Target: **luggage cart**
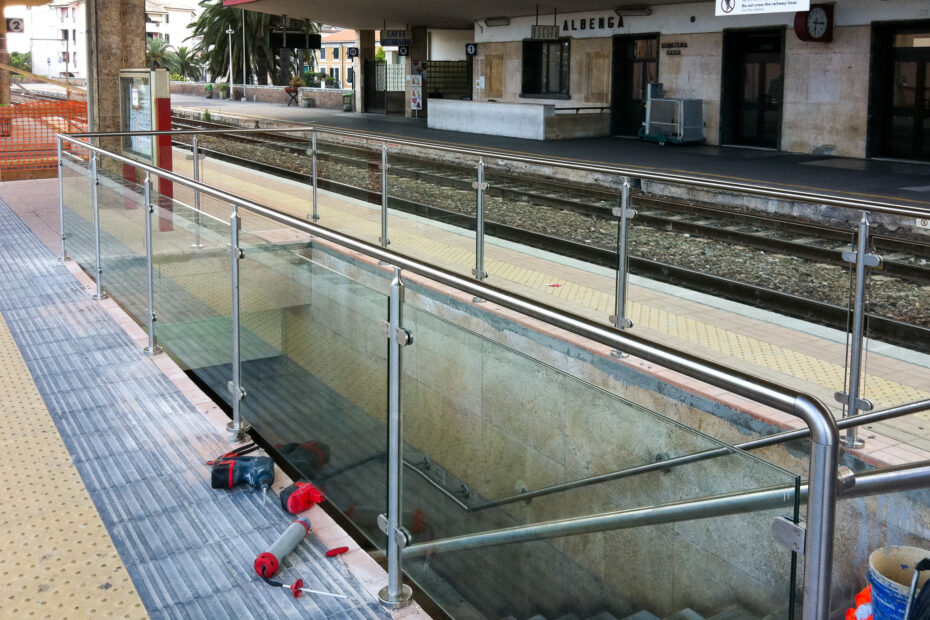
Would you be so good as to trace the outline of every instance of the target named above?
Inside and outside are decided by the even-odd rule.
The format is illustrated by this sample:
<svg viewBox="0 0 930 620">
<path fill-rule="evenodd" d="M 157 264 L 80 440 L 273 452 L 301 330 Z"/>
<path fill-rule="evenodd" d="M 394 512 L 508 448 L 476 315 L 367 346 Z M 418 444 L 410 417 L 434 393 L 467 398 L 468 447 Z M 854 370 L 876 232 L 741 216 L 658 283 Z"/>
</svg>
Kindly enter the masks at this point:
<svg viewBox="0 0 930 620">
<path fill-rule="evenodd" d="M 647 92 L 646 119 L 639 131 L 639 137 L 644 140 L 652 141 L 664 146 L 667 143 L 682 144 L 706 142 L 703 133 L 703 120 L 702 99 L 685 99 L 661 98 L 662 86 L 650 84 Z M 660 96 L 654 98 L 654 93 Z"/>
</svg>

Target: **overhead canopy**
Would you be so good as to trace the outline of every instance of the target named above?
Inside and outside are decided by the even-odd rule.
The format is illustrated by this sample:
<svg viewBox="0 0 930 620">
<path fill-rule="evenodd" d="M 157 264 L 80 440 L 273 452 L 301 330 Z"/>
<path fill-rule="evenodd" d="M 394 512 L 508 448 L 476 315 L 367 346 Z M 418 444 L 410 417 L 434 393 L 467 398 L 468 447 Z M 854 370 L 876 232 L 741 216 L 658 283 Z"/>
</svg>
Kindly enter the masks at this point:
<svg viewBox="0 0 930 620">
<path fill-rule="evenodd" d="M 422 26 L 438 28 L 470 28 L 476 20 L 503 16 L 512 17 L 534 15 L 539 7 L 540 14 L 551 15 L 555 9 L 560 13 L 613 9 L 619 6 L 637 5 L 679 4 L 701 0 L 646 0 L 642 1 L 608 0 L 551 0 L 545 5 L 537 4 L 536 0 L 411 0 L 355 0 L 351 2 L 328 0 L 224 0 L 224 5 L 260 12 L 297 18 L 311 19 L 318 22 L 358 29 L 402 28 L 409 26 Z"/>
</svg>

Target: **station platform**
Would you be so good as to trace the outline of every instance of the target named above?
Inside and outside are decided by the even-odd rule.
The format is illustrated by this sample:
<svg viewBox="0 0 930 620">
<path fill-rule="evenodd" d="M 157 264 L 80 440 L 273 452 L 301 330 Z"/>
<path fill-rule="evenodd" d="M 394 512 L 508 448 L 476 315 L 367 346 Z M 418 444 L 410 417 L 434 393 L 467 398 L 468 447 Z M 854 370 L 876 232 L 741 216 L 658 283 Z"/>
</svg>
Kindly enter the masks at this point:
<svg viewBox="0 0 930 620">
<path fill-rule="evenodd" d="M 887 202 L 900 205 L 930 207 L 930 163 L 794 154 L 764 149 L 699 145 L 662 146 L 629 138 L 610 137 L 553 141 L 541 141 L 429 129 L 425 118 L 411 119 L 398 115 L 347 113 L 339 110 L 291 107 L 279 104 L 209 99 L 188 95 L 172 94 L 173 109 L 201 112 L 208 109 L 215 121 L 222 122 L 223 117 L 236 117 L 248 123 L 252 121 L 276 122 L 285 125 L 315 125 L 427 141 L 436 143 L 547 157 L 558 160 L 618 165 L 638 169 L 699 176 L 722 180 L 766 185 L 772 187 Z"/>
<path fill-rule="evenodd" d="M 146 357 L 140 352 L 148 337 L 113 299 L 92 300 L 93 282 L 74 262 L 60 263 L 53 252 L 58 232 L 47 225 L 57 217 L 56 180 L 0 183 L 0 332 L 1 419 L 6 427 L 2 472 L 4 496 L 0 512 L 4 557 L 3 582 L 0 586 L 0 617 L 305 618 L 392 618 L 377 602 L 377 590 L 387 583 L 387 574 L 318 505 L 307 512 L 313 532 L 284 563 L 280 578 L 287 583 L 302 577 L 306 587 L 345 596 L 340 598 L 306 594 L 295 600 L 288 591 L 267 586 L 253 573 L 252 562 L 293 521 L 270 492 L 265 503 L 260 494 L 248 487 L 228 491 L 211 489 L 206 460 L 229 450 L 226 415 L 165 355 Z M 394 618 L 427 618 L 417 604 L 393 613 Z M 291 482 L 279 469 L 272 491 L 279 491 Z M 325 550 L 345 545 L 350 551 L 338 557 L 324 558 Z"/>
</svg>

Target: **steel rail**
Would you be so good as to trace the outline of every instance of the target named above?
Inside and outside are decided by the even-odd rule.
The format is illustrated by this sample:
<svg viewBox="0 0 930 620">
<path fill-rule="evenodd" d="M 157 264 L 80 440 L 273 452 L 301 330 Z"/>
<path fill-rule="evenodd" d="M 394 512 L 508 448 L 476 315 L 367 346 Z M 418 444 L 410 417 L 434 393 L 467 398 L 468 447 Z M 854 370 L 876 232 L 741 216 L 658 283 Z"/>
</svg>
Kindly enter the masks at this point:
<svg viewBox="0 0 930 620">
<path fill-rule="evenodd" d="M 893 215 L 924 218 L 930 215 L 930 208 L 906 207 L 888 202 L 880 202 L 829 194 L 789 190 L 732 181 L 721 181 L 698 176 L 680 175 L 653 171 L 641 168 L 590 162 L 577 162 L 541 156 L 529 156 L 465 146 L 457 146 L 410 139 L 387 135 L 344 130 L 322 126 L 308 125 L 301 127 L 277 127 L 262 129 L 234 129 L 122 132 L 85 132 L 60 135 L 77 139 L 84 138 L 174 135 L 272 133 L 316 132 L 387 143 L 391 145 L 424 148 L 463 155 L 547 166 L 586 172 L 594 172 L 635 178 L 657 182 L 688 185 L 704 189 L 729 191 L 769 198 L 789 200 L 820 205 L 871 211 Z"/>
<path fill-rule="evenodd" d="M 654 506 L 551 521 L 459 536 L 410 545 L 402 551 L 405 559 L 422 557 L 438 553 L 466 550 L 552 538 L 726 516 L 791 507 L 795 501 L 795 485 L 788 484 L 761 490 L 721 495 Z M 840 490 L 838 498 L 843 500 L 919 489 L 930 486 L 930 460 L 892 467 L 856 476 L 853 486 Z M 808 501 L 810 494 L 809 485 L 805 484 L 800 487 L 800 502 Z"/>
<path fill-rule="evenodd" d="M 782 444 L 793 440 L 804 439 L 810 436 L 810 429 L 805 428 L 769 435 L 758 439 L 686 455 L 566 482 L 469 506 L 446 489 L 440 486 L 418 469 L 415 470 L 428 480 L 453 502 L 468 512 L 474 512 L 528 500 L 552 494 L 656 471 L 664 471 L 668 469 L 734 453 L 739 450 L 746 451 Z M 867 414 L 862 414 L 837 421 L 838 428 L 842 430 L 925 411 L 930 410 L 930 399 L 928 399 Z"/>
<path fill-rule="evenodd" d="M 748 374 L 594 322 L 463 276 L 459 275 L 280 212 L 219 189 L 197 183 L 182 176 L 82 142 L 66 134 L 58 134 L 58 138 L 101 153 L 115 161 L 131 165 L 230 204 L 235 205 L 279 223 L 308 233 L 444 285 L 501 306 L 617 350 L 622 351 L 801 418 L 809 428 L 812 438 L 809 478 L 812 482 L 807 521 L 808 530 L 804 577 L 804 620 L 827 620 L 829 613 L 838 459 L 839 430 L 830 410 L 815 398 L 796 390 L 754 377 Z"/>
</svg>

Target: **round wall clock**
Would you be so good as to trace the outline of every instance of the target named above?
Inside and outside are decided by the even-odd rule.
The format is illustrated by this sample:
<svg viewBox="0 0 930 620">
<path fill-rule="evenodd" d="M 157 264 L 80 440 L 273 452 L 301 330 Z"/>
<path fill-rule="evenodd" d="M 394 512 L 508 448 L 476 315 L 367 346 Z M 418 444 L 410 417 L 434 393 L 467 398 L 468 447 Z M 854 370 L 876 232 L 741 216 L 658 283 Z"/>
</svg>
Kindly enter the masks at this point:
<svg viewBox="0 0 930 620">
<path fill-rule="evenodd" d="M 833 37 L 833 22 L 834 6 L 830 4 L 821 4 L 819 5 L 811 5 L 810 10 L 796 13 L 794 24 L 795 33 L 800 40 L 811 42 L 831 42 Z"/>
</svg>

